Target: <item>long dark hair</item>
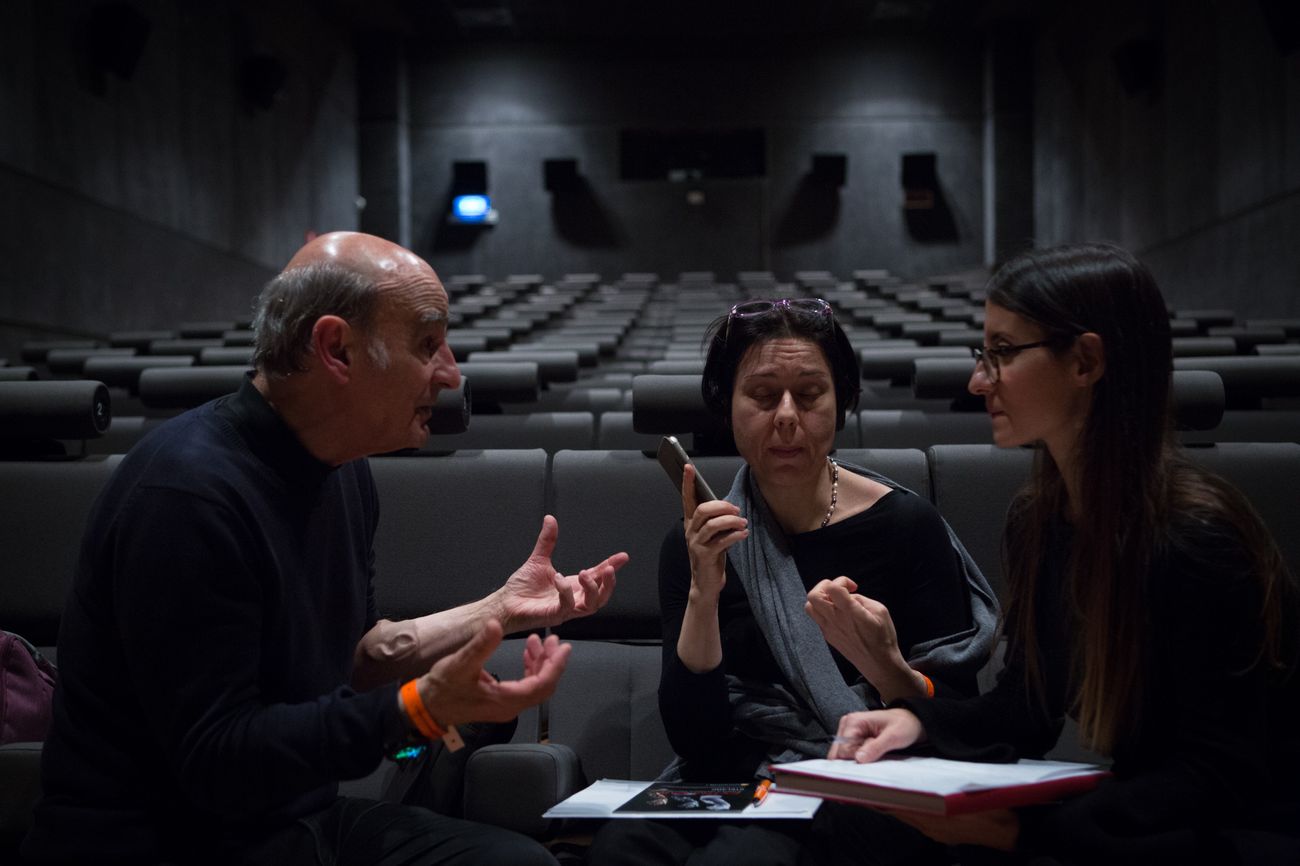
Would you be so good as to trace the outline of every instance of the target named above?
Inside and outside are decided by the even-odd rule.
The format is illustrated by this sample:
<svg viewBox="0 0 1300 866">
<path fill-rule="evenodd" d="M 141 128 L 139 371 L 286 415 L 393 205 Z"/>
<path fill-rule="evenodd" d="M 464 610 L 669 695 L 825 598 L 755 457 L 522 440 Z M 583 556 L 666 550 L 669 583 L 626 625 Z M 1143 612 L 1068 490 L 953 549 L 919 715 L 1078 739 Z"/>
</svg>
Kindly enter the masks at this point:
<svg viewBox="0 0 1300 866">
<path fill-rule="evenodd" d="M 1105 753 L 1140 724 L 1143 706 L 1147 612 L 1144 577 L 1167 536 L 1172 514 L 1195 512 L 1231 528 L 1249 552 L 1265 598 L 1262 656 L 1276 662 L 1280 651 L 1281 609 L 1277 596 L 1291 587 L 1281 555 L 1251 504 L 1230 485 L 1187 462 L 1173 437 L 1170 391 L 1172 364 L 1169 313 L 1151 272 L 1127 250 L 1108 244 L 1079 244 L 1026 253 L 1007 262 L 990 280 L 988 300 L 1035 323 L 1068 352 L 1073 336 L 1088 331 L 1102 337 L 1106 370 L 1093 387 L 1091 403 L 1075 452 L 1078 501 L 1069 503 L 1061 471 L 1046 448 L 1038 448 L 1032 479 L 1012 506 L 1003 552 L 1011 579 L 1007 618 L 1024 650 L 1031 693 L 1045 694 L 1038 658 L 1037 581 L 1050 527 L 1069 508 L 1075 519 L 1067 592 L 1077 624 L 1073 652 L 1080 729 L 1087 744 Z"/>
</svg>

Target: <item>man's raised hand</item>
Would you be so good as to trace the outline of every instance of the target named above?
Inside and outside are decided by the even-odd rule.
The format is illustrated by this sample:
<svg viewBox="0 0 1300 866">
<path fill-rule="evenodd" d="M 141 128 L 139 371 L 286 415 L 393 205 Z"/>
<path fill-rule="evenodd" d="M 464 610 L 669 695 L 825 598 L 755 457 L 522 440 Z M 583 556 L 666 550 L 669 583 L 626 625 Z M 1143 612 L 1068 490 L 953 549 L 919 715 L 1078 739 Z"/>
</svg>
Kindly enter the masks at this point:
<svg viewBox="0 0 1300 866">
<path fill-rule="evenodd" d="M 614 554 L 596 565 L 567 576 L 555 570 L 551 559 L 558 537 L 558 523 L 552 515 L 546 515 L 533 552 L 521 567 L 513 573 L 499 592 L 504 621 L 511 632 L 558 625 L 570 619 L 594 613 L 607 603 L 615 587 L 617 571 L 628 561 L 628 555 L 622 552 Z"/>
</svg>

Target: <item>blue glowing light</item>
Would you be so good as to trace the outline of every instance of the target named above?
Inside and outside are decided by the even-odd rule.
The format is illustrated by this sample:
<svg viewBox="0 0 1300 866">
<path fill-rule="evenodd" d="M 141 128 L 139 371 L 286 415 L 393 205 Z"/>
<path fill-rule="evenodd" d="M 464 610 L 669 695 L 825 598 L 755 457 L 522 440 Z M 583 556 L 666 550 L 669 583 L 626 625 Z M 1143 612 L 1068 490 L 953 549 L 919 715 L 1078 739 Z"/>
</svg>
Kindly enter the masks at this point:
<svg viewBox="0 0 1300 866">
<path fill-rule="evenodd" d="M 453 199 L 452 207 L 455 218 L 463 222 L 480 222 L 487 219 L 490 209 L 490 202 L 488 197 L 484 195 L 460 195 Z"/>
</svg>

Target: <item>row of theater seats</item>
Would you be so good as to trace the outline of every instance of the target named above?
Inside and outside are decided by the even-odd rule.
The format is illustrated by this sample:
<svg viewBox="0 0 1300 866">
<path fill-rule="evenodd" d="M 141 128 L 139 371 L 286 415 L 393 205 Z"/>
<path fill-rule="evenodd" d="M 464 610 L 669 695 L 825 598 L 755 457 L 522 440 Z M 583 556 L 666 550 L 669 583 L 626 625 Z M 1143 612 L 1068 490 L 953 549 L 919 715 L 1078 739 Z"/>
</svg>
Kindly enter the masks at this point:
<svg viewBox="0 0 1300 866">
<path fill-rule="evenodd" d="M 447 280 L 453 319 L 449 339 L 471 389 L 446 399 L 472 403 L 473 416 L 466 431 L 451 423 L 430 439 L 428 450 L 510 447 L 575 448 L 650 448 L 655 440 L 637 430 L 633 420 L 634 380 L 643 375 L 699 375 L 701 338 L 707 323 L 739 300 L 757 296 L 817 295 L 827 298 L 861 354 L 863 366 L 862 410 L 838 440 L 845 447 L 927 447 L 933 444 L 986 441 L 987 427 L 981 404 L 964 393 L 971 368 L 968 347 L 981 343 L 983 289 L 953 276 L 910 284 L 881 270 L 860 270 L 844 281 L 827 272 L 801 271 L 785 284 L 767 272 L 740 272 L 733 283 L 719 283 L 712 272 L 685 272 L 669 283 L 652 274 L 627 274 L 607 284 L 594 274 L 570 274 L 549 283 L 538 274 L 517 274 L 495 282 L 480 275 L 454 275 Z M 168 331 L 118 332 L 104 346 L 58 347 L 50 343 L 31 344 L 23 353 L 30 367 L 0 367 L 0 377 L 86 377 L 110 385 L 115 424 L 88 447 L 99 454 L 124 451 L 159 419 L 231 390 L 250 361 L 252 336 L 247 321 L 188 322 Z M 1217 371 L 1225 385 L 1226 410 L 1217 425 L 1184 431 L 1183 441 L 1300 441 L 1300 320 L 1237 320 L 1229 310 L 1171 310 L 1178 368 Z"/>
<path fill-rule="evenodd" d="M 410 617 L 478 598 L 495 588 L 528 554 L 544 513 L 556 514 L 561 530 L 556 562 L 570 571 L 622 548 L 631 554 L 612 602 L 597 616 L 568 623 L 557 631 L 576 646 L 567 674 L 547 706 L 524 715 L 512 744 L 484 752 L 466 799 L 467 813 L 543 836 L 558 829 L 540 819 L 537 797 L 597 778 L 649 778 L 671 757 L 655 705 L 660 652 L 656 562 L 660 541 L 681 510 L 675 492 L 653 458 L 637 450 L 567 450 L 517 449 L 374 457 L 371 461 L 381 501 L 381 521 L 376 542 L 377 596 L 386 616 Z M 74 459 L 0 459 L 0 545 L 6 560 L 0 586 L 0 625 L 52 648 L 86 514 L 121 455 L 79 457 Z M 1032 451 L 981 444 L 912 449 L 840 449 L 836 456 L 883 472 L 935 502 L 1001 593 L 998 539 L 1007 502 L 1029 471 Z M 1300 445 L 1293 443 L 1231 443 L 1190 449 L 1194 458 L 1231 479 L 1250 497 L 1276 535 L 1293 570 L 1300 567 L 1300 539 L 1292 505 L 1300 479 Z M 0 748 L 0 835 L 20 833 L 39 784 L 35 760 L 40 746 Z M 649 407 L 644 426 L 713 435 L 704 429 L 676 425 L 693 410 L 672 404 L 672 387 L 658 395 L 664 412 L 657 423 Z M 727 490 L 740 460 L 733 455 L 698 456 L 701 470 L 714 489 Z M 519 642 L 514 638 L 492 663 L 502 676 L 518 674 Z M 349 787 L 357 794 L 381 789 L 388 768 Z M 570 749 L 582 771 L 559 772 Z"/>
<path fill-rule="evenodd" d="M 441 395 L 424 452 L 441 452 L 479 448 L 606 449 L 654 450 L 663 423 L 644 421 L 674 411 L 674 431 L 714 428 L 715 438 L 727 436 L 706 413 L 700 394 L 700 362 L 678 361 L 672 373 L 626 374 L 625 387 L 576 388 L 561 392 L 581 409 L 484 414 L 483 393 L 489 402 L 501 395 L 537 391 L 535 369 L 522 365 L 467 366 L 466 386 Z M 982 400 L 965 391 L 974 363 L 967 357 L 928 356 L 925 349 L 887 348 L 860 351 L 864 373 L 862 409 L 849 415 L 836 440 L 839 447 L 925 448 L 937 444 L 989 442 L 990 428 Z M 1300 440 L 1300 357 L 1176 358 L 1175 389 L 1180 402 L 1180 438 L 1185 444 Z M 170 406 L 168 413 L 131 414 L 133 397 L 127 388 L 109 388 L 112 422 L 99 435 L 66 444 L 69 451 L 104 454 L 125 453 L 144 435 L 178 411 L 236 390 L 247 367 L 184 368 L 137 370 L 137 394 L 149 389 L 154 403 Z"/>
</svg>

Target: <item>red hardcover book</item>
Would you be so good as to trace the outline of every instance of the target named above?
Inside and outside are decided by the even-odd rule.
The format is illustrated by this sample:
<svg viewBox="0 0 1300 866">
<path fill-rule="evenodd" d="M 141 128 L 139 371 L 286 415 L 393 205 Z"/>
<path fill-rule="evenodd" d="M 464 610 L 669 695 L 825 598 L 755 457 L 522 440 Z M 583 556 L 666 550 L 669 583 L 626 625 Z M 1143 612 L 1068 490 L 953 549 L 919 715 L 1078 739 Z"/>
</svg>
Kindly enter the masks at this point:
<svg viewBox="0 0 1300 866">
<path fill-rule="evenodd" d="M 1053 802 L 1083 793 L 1096 787 L 1110 773 L 1097 765 L 1047 761 L 1023 761 L 1013 764 L 990 764 L 931 758 L 896 758 L 865 765 L 846 761 L 812 760 L 772 766 L 777 790 L 856 804 L 940 815 L 951 815 Z"/>
</svg>

